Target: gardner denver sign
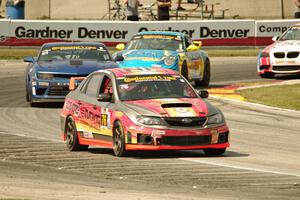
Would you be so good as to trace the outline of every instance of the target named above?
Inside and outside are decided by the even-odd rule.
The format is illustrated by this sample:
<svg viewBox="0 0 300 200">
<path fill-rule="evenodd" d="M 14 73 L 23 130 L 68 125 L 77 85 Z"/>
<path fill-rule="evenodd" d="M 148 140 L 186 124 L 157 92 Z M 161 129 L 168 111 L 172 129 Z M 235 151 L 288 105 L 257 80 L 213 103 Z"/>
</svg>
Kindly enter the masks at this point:
<svg viewBox="0 0 300 200">
<path fill-rule="evenodd" d="M 235 45 L 240 46 L 245 45 L 249 46 L 254 45 L 263 45 L 272 42 L 271 37 L 279 34 L 286 30 L 291 25 L 300 22 L 299 20 L 272 20 L 266 21 L 244 20 L 212 20 L 190 21 L 163 21 L 141 22 L 117 21 L 67 21 L 33 20 L 0 20 L 0 45 L 40 45 L 48 41 L 93 41 L 102 42 L 108 45 L 114 45 L 121 42 L 125 43 L 130 40 L 135 33 L 145 31 L 173 31 L 182 32 L 188 35 L 194 40 L 201 40 L 204 46 L 222 46 Z"/>
</svg>

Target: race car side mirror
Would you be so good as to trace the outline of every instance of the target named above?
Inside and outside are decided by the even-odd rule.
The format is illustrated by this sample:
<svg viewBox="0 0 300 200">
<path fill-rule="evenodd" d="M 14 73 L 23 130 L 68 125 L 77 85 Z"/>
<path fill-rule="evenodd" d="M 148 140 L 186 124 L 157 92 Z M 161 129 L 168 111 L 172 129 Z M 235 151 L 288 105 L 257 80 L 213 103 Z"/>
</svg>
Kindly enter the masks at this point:
<svg viewBox="0 0 300 200">
<path fill-rule="evenodd" d="M 199 96 L 202 98 L 208 98 L 209 94 L 207 90 L 201 90 L 199 91 L 198 92 Z"/>
<path fill-rule="evenodd" d="M 198 46 L 199 48 L 200 49 L 202 45 L 202 42 L 200 41 L 193 41 L 194 45 Z"/>
<path fill-rule="evenodd" d="M 201 48 L 193 44 L 192 44 L 188 46 L 187 50 L 188 52 L 195 51 L 199 50 Z"/>
<path fill-rule="evenodd" d="M 24 62 L 28 62 L 33 63 L 35 61 L 34 57 L 30 56 L 28 56 L 24 58 Z"/>
<path fill-rule="evenodd" d="M 119 62 L 124 60 L 124 58 L 122 54 L 121 53 L 117 53 L 115 57 L 114 56 L 114 61 L 119 61 Z"/>
<path fill-rule="evenodd" d="M 121 43 L 117 45 L 116 48 L 118 51 L 121 51 L 125 49 L 125 44 Z"/>
<path fill-rule="evenodd" d="M 273 43 L 274 42 L 278 40 L 279 38 L 279 36 L 275 36 L 273 37 L 272 38 Z"/>
<path fill-rule="evenodd" d="M 72 91 L 76 89 L 77 87 L 82 81 L 83 79 L 84 81 L 85 77 L 71 77 L 69 83 L 69 90 Z"/>
<path fill-rule="evenodd" d="M 106 102 L 110 102 L 112 100 L 112 96 L 110 94 L 104 93 L 100 93 L 98 96 L 97 100 L 99 101 Z"/>
</svg>

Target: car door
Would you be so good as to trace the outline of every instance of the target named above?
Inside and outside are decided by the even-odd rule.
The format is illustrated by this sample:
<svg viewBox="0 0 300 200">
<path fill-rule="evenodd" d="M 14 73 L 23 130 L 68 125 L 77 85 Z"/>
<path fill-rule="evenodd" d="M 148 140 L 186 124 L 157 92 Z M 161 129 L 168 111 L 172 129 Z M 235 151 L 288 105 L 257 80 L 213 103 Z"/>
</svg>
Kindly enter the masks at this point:
<svg viewBox="0 0 300 200">
<path fill-rule="evenodd" d="M 202 58 L 199 50 L 195 51 L 186 51 L 187 62 L 189 74 L 189 78 L 190 77 L 193 79 L 199 79 L 201 76 L 203 65 L 203 60 Z M 187 36 L 186 35 L 183 39 L 185 44 L 185 49 L 189 47 L 189 46 L 193 44 L 193 42 L 191 38 Z"/>
<path fill-rule="evenodd" d="M 112 137 L 111 120 L 112 112 L 112 108 L 114 104 L 114 98 L 112 90 L 112 79 L 106 74 L 102 73 L 103 74 L 98 74 L 93 75 L 88 82 L 87 86 L 83 90 L 83 97 L 80 98 L 81 104 L 81 118 L 83 125 L 83 137 L 93 139 L 105 146 L 111 145 Z M 111 101 L 100 101 L 98 98 L 100 93 L 109 93 L 111 96 Z"/>
<path fill-rule="evenodd" d="M 98 108 L 98 104 L 97 97 L 99 93 L 99 91 L 100 85 L 104 76 L 103 74 L 99 73 L 95 73 L 88 78 L 82 88 L 81 87 L 76 102 L 80 107 L 79 115 L 78 117 L 78 121 L 76 124 L 77 130 L 80 134 L 82 138 L 87 139 L 92 139 L 96 140 L 100 138 L 101 134 L 101 114 Z"/>
</svg>

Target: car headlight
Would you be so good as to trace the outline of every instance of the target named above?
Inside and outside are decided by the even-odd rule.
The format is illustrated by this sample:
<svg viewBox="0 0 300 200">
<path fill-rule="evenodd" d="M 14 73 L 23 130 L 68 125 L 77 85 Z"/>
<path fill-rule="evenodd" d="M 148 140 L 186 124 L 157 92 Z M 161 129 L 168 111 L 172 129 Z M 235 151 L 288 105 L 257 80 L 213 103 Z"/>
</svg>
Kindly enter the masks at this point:
<svg viewBox="0 0 300 200">
<path fill-rule="evenodd" d="M 224 119 L 222 114 L 220 113 L 213 115 L 208 117 L 208 119 L 206 123 L 206 125 L 213 125 L 220 124 L 224 123 Z"/>
<path fill-rule="evenodd" d="M 53 74 L 43 73 L 37 73 L 37 78 L 40 79 L 48 80 L 53 79 L 54 75 L 53 77 Z"/>
<path fill-rule="evenodd" d="M 262 52 L 261 55 L 261 57 L 269 57 L 269 53 L 267 52 Z"/>
<path fill-rule="evenodd" d="M 174 56 L 167 56 L 164 60 L 165 65 L 166 65 L 170 66 L 174 64 L 176 60 L 176 57 Z"/>
<path fill-rule="evenodd" d="M 145 116 L 137 116 L 136 118 L 137 122 L 138 122 L 145 125 L 162 125 L 164 124 L 163 120 L 159 117 Z"/>
</svg>

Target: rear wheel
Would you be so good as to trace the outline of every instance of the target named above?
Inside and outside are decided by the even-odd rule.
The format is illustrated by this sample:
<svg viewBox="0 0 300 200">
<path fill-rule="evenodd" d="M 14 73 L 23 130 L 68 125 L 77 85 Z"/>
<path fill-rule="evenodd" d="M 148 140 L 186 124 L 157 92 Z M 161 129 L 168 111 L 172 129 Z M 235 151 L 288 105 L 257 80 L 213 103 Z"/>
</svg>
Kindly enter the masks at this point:
<svg viewBox="0 0 300 200">
<path fill-rule="evenodd" d="M 188 67 L 186 61 L 184 61 L 181 68 L 181 74 L 185 79 L 189 80 L 188 75 Z"/>
<path fill-rule="evenodd" d="M 215 149 L 213 148 L 208 148 L 210 149 L 205 149 L 203 150 L 207 157 L 208 156 L 218 156 L 223 154 L 226 150 L 226 148 Z"/>
<path fill-rule="evenodd" d="M 202 86 L 206 87 L 209 86 L 210 78 L 211 74 L 210 67 L 211 69 L 210 65 L 210 61 L 207 59 L 206 59 L 204 67 L 204 71 L 203 78 L 202 80 L 196 80 L 195 83 L 196 86 Z"/>
<path fill-rule="evenodd" d="M 79 142 L 77 132 L 76 125 L 72 117 L 68 117 L 66 123 L 65 127 L 66 141 L 67 148 L 71 151 L 81 151 L 86 150 L 88 149 L 88 145 L 81 145 Z"/>
<path fill-rule="evenodd" d="M 274 78 L 275 74 L 273 73 L 263 73 L 265 74 L 260 74 L 261 78 Z"/>
<path fill-rule="evenodd" d="M 113 133 L 113 149 L 115 156 L 120 157 L 122 157 L 126 155 L 125 144 L 125 136 L 123 127 L 120 121 L 117 121 L 114 126 Z"/>
</svg>

